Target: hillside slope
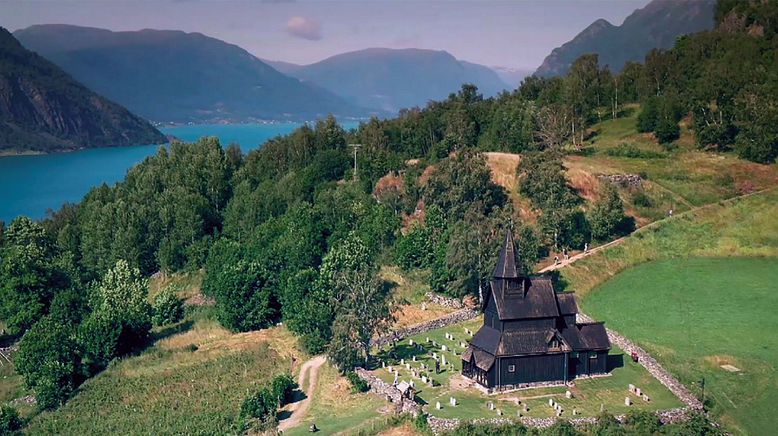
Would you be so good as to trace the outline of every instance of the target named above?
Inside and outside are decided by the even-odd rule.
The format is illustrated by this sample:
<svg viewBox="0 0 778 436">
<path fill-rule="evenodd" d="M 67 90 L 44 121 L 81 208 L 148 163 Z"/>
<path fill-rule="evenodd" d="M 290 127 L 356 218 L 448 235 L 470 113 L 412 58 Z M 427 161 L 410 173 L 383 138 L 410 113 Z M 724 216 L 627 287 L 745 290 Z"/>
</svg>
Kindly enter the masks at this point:
<svg viewBox="0 0 778 436">
<path fill-rule="evenodd" d="M 96 94 L 77 82 L 53 64 L 24 48 L 7 30 L 0 28 L 0 151 L 34 151 L 39 152 L 60 151 L 84 147 L 93 147 L 158 143 L 166 142 L 165 137 L 148 122 L 137 117 L 124 108 Z"/>
<path fill-rule="evenodd" d="M 570 41 L 555 49 L 546 57 L 540 67 L 535 71 L 535 75 L 546 77 L 566 75 L 573 61 L 584 54 L 597 53 L 601 65 L 609 65 L 612 71 L 620 71 L 627 61 L 642 61 L 647 53 L 654 48 L 666 49 L 672 47 L 678 36 L 710 29 L 714 27 L 714 16 L 715 0 L 682 1 L 670 0 L 654 0 L 643 8 L 638 9 L 625 19 L 622 25 L 616 26 L 603 19 L 597 20 Z"/>
<path fill-rule="evenodd" d="M 487 67 L 458 60 L 445 51 L 410 49 L 371 48 L 337 55 L 313 64 L 303 66 L 280 62 L 272 63 L 279 70 L 307 82 L 313 83 L 349 100 L 356 105 L 395 112 L 403 108 L 425 105 L 429 100 L 441 100 L 460 89 L 462 83 L 474 83 L 485 96 L 494 95 L 503 90 L 513 88 L 501 80 L 497 73 Z"/>
<path fill-rule="evenodd" d="M 15 36 L 28 48 L 41 54 L 90 87 L 150 119 L 158 121 L 195 122 L 223 120 L 236 121 L 263 119 L 311 119 L 332 113 L 338 116 L 361 116 L 367 113 L 328 92 L 282 74 L 241 48 L 201 34 L 178 31 L 144 29 L 139 31 L 115 32 L 107 30 L 66 25 L 37 25 L 15 32 Z"/>
</svg>

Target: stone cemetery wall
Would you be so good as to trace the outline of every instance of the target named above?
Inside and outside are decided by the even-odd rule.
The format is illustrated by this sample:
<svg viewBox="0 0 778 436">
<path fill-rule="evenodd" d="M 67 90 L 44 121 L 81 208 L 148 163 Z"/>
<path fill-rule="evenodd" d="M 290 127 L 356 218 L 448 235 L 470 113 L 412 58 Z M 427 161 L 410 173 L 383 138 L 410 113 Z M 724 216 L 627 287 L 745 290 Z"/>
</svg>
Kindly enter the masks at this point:
<svg viewBox="0 0 778 436">
<path fill-rule="evenodd" d="M 465 306 L 461 299 L 452 298 L 439 294 L 431 292 L 427 292 L 425 295 L 428 301 L 435 304 L 456 309 L 461 309 L 465 307 Z"/>
<path fill-rule="evenodd" d="M 373 339 L 371 343 L 372 346 L 383 346 L 402 339 L 406 337 L 433 330 L 472 319 L 479 315 L 478 311 L 466 308 L 440 318 L 422 323 Z"/>
<path fill-rule="evenodd" d="M 472 423 L 490 425 L 498 425 L 511 423 L 517 420 L 522 423 L 525 427 L 544 428 L 552 426 L 558 418 L 538 418 L 522 417 L 517 419 L 503 418 L 478 419 L 472 421 Z M 688 419 L 690 409 L 685 407 L 661 411 L 655 413 L 663 424 L 672 424 L 682 422 Z M 428 423 L 433 433 L 438 434 L 450 431 L 456 428 L 462 421 L 458 419 L 446 419 L 428 415 Z M 596 417 L 583 417 L 581 418 L 573 418 L 568 420 L 571 424 L 578 428 L 582 428 L 583 426 L 596 423 Z M 618 415 L 614 418 L 622 423 L 626 419 L 626 415 Z"/>
<path fill-rule="evenodd" d="M 598 176 L 601 180 L 605 180 L 610 182 L 618 186 L 626 188 L 640 188 L 642 185 L 642 179 L 639 175 L 635 174 L 613 174 L 611 175 L 602 175 Z"/>
<path fill-rule="evenodd" d="M 356 368 L 354 372 L 370 386 L 370 392 L 380 396 L 390 402 L 396 405 L 399 413 L 411 413 L 414 417 L 419 414 L 421 409 L 419 405 L 412 400 L 403 397 L 401 393 L 396 387 L 389 384 L 377 377 L 371 374 L 363 368 Z"/>
</svg>

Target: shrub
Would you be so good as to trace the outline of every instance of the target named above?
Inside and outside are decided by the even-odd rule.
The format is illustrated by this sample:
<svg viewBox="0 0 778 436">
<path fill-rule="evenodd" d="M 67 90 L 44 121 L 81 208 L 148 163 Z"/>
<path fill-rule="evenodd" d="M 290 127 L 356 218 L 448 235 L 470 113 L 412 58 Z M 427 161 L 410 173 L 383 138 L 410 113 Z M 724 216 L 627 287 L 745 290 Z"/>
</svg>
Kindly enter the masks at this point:
<svg viewBox="0 0 778 436">
<path fill-rule="evenodd" d="M 3 405 L 5 406 L 0 406 L 0 435 L 4 436 L 7 435 L 16 435 L 21 429 L 23 423 L 17 411 L 11 406 Z"/>
<path fill-rule="evenodd" d="M 118 355 L 121 327 L 118 323 L 106 318 L 92 315 L 79 326 L 76 335 L 76 339 L 83 354 L 82 363 L 88 375 L 93 375 L 105 368 L 112 359 Z"/>
<path fill-rule="evenodd" d="M 241 405 L 240 418 L 243 424 L 243 429 L 247 430 L 251 428 L 262 429 L 272 428 L 276 420 L 276 411 L 279 405 L 278 400 L 274 393 L 269 388 L 263 388 L 254 394 L 246 398 Z"/>
<path fill-rule="evenodd" d="M 642 104 L 642 108 L 637 118 L 637 131 L 644 133 L 653 131 L 657 123 L 658 109 L 656 98 L 649 98 Z"/>
<path fill-rule="evenodd" d="M 293 393 L 297 385 L 292 376 L 285 373 L 275 377 L 272 382 L 272 391 L 275 396 L 280 407 L 287 404 L 293 400 Z"/>
<path fill-rule="evenodd" d="M 353 371 L 350 371 L 345 374 L 351 384 L 352 388 L 351 388 L 353 393 L 358 393 L 365 392 L 369 390 L 369 386 L 366 381 L 359 377 L 357 373 Z"/>
<path fill-rule="evenodd" d="M 632 410 L 627 413 L 624 423 L 629 429 L 637 434 L 655 434 L 659 431 L 662 424 L 658 416 L 652 412 L 646 411 Z"/>
<path fill-rule="evenodd" d="M 26 387 L 35 391 L 37 402 L 42 409 L 52 409 L 64 403 L 83 380 L 81 364 L 77 345 L 73 338 L 74 332 L 72 327 L 60 324 L 52 318 L 45 317 L 26 333 L 19 345 L 19 349 L 15 357 L 15 363 L 17 372 L 24 377 Z"/>
<path fill-rule="evenodd" d="M 669 143 L 679 138 L 680 136 L 680 128 L 677 121 L 671 117 L 661 117 L 657 123 L 655 134 L 658 141 L 663 144 Z"/>
<path fill-rule="evenodd" d="M 658 159 L 667 157 L 666 154 L 650 150 L 643 150 L 632 144 L 623 143 L 616 147 L 606 150 L 604 154 L 615 157 L 619 157 L 641 159 Z"/>
<path fill-rule="evenodd" d="M 632 202 L 635 206 L 648 208 L 652 206 L 652 202 L 649 196 L 643 191 L 637 191 L 632 194 Z"/>
<path fill-rule="evenodd" d="M 182 319 L 184 315 L 184 307 L 183 302 L 171 289 L 165 289 L 155 298 L 153 306 L 153 312 L 152 321 L 154 325 L 158 326 L 176 323 Z"/>
</svg>

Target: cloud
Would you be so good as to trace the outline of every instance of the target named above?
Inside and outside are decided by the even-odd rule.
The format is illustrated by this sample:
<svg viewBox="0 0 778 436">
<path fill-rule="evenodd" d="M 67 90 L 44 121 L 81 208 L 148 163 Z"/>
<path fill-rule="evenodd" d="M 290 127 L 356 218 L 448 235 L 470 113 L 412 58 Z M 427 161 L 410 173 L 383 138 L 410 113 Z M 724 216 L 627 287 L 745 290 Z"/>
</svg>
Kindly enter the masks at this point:
<svg viewBox="0 0 778 436">
<path fill-rule="evenodd" d="M 286 25 L 286 29 L 287 33 L 295 37 L 313 41 L 317 41 L 322 39 L 322 31 L 320 23 L 314 20 L 300 16 L 295 16 L 290 18 Z"/>
</svg>

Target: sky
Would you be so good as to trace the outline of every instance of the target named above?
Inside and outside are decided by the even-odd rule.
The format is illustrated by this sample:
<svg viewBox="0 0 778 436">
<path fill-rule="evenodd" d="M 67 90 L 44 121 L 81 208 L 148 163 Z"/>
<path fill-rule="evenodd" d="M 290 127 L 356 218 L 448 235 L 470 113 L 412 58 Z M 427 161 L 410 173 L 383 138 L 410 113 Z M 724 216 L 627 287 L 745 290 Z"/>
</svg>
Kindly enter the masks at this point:
<svg viewBox="0 0 778 436">
<path fill-rule="evenodd" d="M 0 25 L 13 31 L 35 24 L 61 23 L 104 28 L 113 30 L 166 29 L 199 32 L 240 46 L 260 58 L 307 64 L 344 52 L 372 47 L 421 48 L 447 51 L 459 59 L 491 66 L 535 70 L 552 49 L 571 39 L 596 19 L 603 18 L 618 26 L 633 11 L 646 5 L 649 0 L 383 0 L 120 0 L 0 0 Z"/>
</svg>

